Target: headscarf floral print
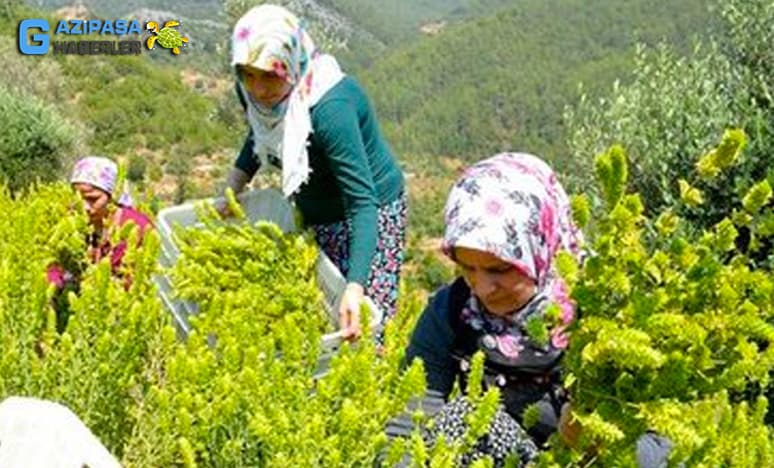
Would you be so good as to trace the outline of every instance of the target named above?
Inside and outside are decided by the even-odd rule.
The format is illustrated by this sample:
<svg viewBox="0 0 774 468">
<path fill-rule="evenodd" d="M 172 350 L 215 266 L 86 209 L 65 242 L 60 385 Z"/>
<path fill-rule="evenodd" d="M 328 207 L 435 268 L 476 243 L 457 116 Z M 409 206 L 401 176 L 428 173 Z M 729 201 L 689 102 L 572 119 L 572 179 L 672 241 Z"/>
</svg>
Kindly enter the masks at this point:
<svg viewBox="0 0 774 468">
<path fill-rule="evenodd" d="M 118 177 L 118 167 L 116 163 L 110 159 L 102 156 L 87 156 L 78 160 L 75 164 L 72 171 L 70 179 L 70 184 L 82 183 L 86 183 L 104 191 L 114 199 L 117 191 Z M 121 206 L 132 207 L 133 201 L 128 189 L 126 181 L 124 181 L 123 189 L 117 199 L 116 203 Z"/>
<path fill-rule="evenodd" d="M 283 78 L 293 87 L 290 94 L 282 101 L 271 108 L 262 105 L 248 92 L 240 77 L 239 87 L 247 102 L 247 116 L 253 135 L 254 146 L 253 151 L 260 161 L 262 169 L 268 168 L 270 155 L 281 161 L 283 193 L 288 196 L 295 192 L 308 178 L 310 173 L 307 148 L 307 139 L 312 130 L 310 108 L 316 104 L 322 96 L 342 79 L 344 75 L 334 57 L 320 53 L 300 20 L 285 8 L 274 5 L 261 5 L 253 8 L 240 18 L 234 28 L 232 40 L 232 66 L 248 66 L 274 73 Z"/>
<path fill-rule="evenodd" d="M 482 161 L 467 169 L 451 190 L 445 209 L 446 229 L 442 246 L 445 254 L 452 257 L 454 247 L 465 247 L 489 253 L 512 265 L 537 284 L 536 293 L 528 303 L 504 319 L 488 313 L 473 294 L 462 311 L 463 320 L 476 329 L 485 330 L 495 336 L 499 350 L 508 357 L 517 357 L 526 338 L 523 328 L 527 320 L 535 314 L 543 314 L 550 303 L 555 303 L 561 309 L 561 324 L 550 331 L 550 347 L 566 349 L 568 336 L 564 331 L 574 317 L 574 306 L 569 298 L 566 285 L 558 276 L 554 266 L 554 260 L 558 252 L 564 249 L 581 261 L 582 234 L 572 222 L 569 199 L 552 169 L 538 157 L 522 153 L 502 153 Z"/>
<path fill-rule="evenodd" d="M 115 189 L 118 177 L 118 167 L 115 162 L 107 158 L 98 156 L 87 156 L 77 161 L 74 166 L 70 179 L 71 184 L 80 183 L 85 183 L 102 190 L 112 196 Z"/>
<path fill-rule="evenodd" d="M 234 31 L 232 65 L 246 65 L 269 72 L 273 72 L 288 82 L 295 90 L 303 77 L 311 83 L 312 75 L 306 73 L 313 56 L 317 53 L 315 45 L 298 18 L 286 9 L 273 5 L 262 5 L 247 12 L 238 22 Z M 288 98 L 270 109 L 259 104 L 247 93 L 248 97 L 256 107 L 267 126 L 272 127 L 283 118 L 288 104 Z M 299 92 L 308 92 L 309 86 L 302 86 Z"/>
</svg>

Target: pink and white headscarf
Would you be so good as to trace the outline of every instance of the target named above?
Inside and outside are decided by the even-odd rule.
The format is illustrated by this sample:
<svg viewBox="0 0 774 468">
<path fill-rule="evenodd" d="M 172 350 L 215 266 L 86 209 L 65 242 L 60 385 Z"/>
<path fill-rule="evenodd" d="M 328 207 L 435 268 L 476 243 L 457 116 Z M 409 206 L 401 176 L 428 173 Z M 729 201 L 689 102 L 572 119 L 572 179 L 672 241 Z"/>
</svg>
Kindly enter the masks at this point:
<svg viewBox="0 0 774 468">
<path fill-rule="evenodd" d="M 118 174 L 118 167 L 115 162 L 105 157 L 93 156 L 88 156 L 77 161 L 73 169 L 70 180 L 71 184 L 80 183 L 86 183 L 102 190 L 112 196 L 117 182 Z"/>
<path fill-rule="evenodd" d="M 70 184 L 82 183 L 86 183 L 104 191 L 109 194 L 111 198 L 115 198 L 116 186 L 118 179 L 118 167 L 115 162 L 105 157 L 99 156 L 87 156 L 77 161 L 74 166 L 70 179 Z M 131 198 L 128 192 L 124 190 L 116 202 L 123 206 L 131 206 L 132 202 Z"/>
<path fill-rule="evenodd" d="M 562 325 L 551 331 L 551 344 L 559 349 L 567 346 L 567 337 L 563 330 L 574 319 L 574 306 L 569 298 L 566 285 L 558 276 L 554 266 L 554 258 L 563 248 L 581 260 L 582 234 L 572 222 L 569 199 L 554 172 L 544 161 L 535 156 L 522 153 L 502 153 L 482 161 L 467 169 L 451 190 L 445 209 L 446 230 L 443 242 L 443 251 L 452 258 L 454 247 L 464 247 L 487 252 L 513 265 L 522 273 L 536 282 L 537 292 L 530 302 L 504 320 L 487 313 L 473 294 L 462 314 L 468 323 L 477 328 L 485 326 L 497 335 L 511 335 L 502 344 L 506 354 L 518 353 L 522 325 L 534 314 L 542 314 L 551 302 L 556 303 L 562 310 Z"/>
<path fill-rule="evenodd" d="M 345 76 L 335 58 L 319 51 L 299 18 L 282 6 L 264 4 L 253 8 L 238 20 L 234 28 L 232 40 L 232 66 L 244 65 L 275 73 L 284 78 L 292 85 L 292 90 L 287 98 L 270 109 L 263 106 L 255 100 L 240 80 L 239 86 L 247 102 L 247 118 L 253 133 L 253 151 L 261 163 L 260 169 L 269 169 L 269 156 L 278 157 L 281 162 L 283 192 L 288 197 L 309 179 L 310 172 L 307 147 L 308 136 L 313 130 L 309 110 L 332 88 Z"/>
</svg>

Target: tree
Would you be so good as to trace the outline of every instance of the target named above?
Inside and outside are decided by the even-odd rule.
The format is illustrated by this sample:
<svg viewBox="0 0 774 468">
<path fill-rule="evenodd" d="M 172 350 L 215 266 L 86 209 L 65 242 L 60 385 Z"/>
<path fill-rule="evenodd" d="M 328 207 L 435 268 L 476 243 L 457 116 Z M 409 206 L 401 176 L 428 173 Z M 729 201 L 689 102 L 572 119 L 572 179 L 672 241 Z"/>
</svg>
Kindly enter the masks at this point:
<svg viewBox="0 0 774 468">
<path fill-rule="evenodd" d="M 0 137 L 0 179 L 13 191 L 18 191 L 36 180 L 47 181 L 55 180 L 61 173 L 67 162 L 76 141 L 76 130 L 56 110 L 44 104 L 34 97 L 13 93 L 0 83 L 0 128 L 4 129 Z"/>
<path fill-rule="evenodd" d="M 147 165 L 146 159 L 136 154 L 132 154 L 129 159 L 127 170 L 127 179 L 132 182 L 139 184 L 143 182 L 145 178 L 146 169 Z"/>
<path fill-rule="evenodd" d="M 770 168 L 770 159 L 774 149 L 774 109 L 772 103 L 772 51 L 763 45 L 774 42 L 774 6 L 767 0 L 733 0 L 721 6 L 726 29 L 707 44 L 695 48 L 691 56 L 680 58 L 670 47 L 663 45 L 655 49 L 639 48 L 633 73 L 635 79 L 628 85 L 616 84 L 609 97 L 595 102 L 585 99 L 565 114 L 568 124 L 569 145 L 573 156 L 570 161 L 577 166 L 572 174 L 588 174 L 593 157 L 611 144 L 621 144 L 627 148 L 632 175 L 629 187 L 641 194 L 649 211 L 677 204 L 687 188 L 681 181 L 689 180 L 701 155 L 711 150 L 716 136 L 727 126 L 740 127 L 748 137 L 748 145 L 743 158 L 737 165 L 712 178 L 702 177 L 694 188 L 702 194 L 705 203 L 681 204 L 678 212 L 699 229 L 708 228 L 734 212 L 744 215 L 743 196 L 760 179 L 768 176 L 770 183 L 774 183 L 774 172 Z M 774 232 L 765 222 L 765 227 L 750 232 L 746 226 L 739 235 L 739 248 L 763 262 L 772 251 Z M 588 181 L 577 176 L 569 183 L 574 190 L 584 190 Z"/>
</svg>

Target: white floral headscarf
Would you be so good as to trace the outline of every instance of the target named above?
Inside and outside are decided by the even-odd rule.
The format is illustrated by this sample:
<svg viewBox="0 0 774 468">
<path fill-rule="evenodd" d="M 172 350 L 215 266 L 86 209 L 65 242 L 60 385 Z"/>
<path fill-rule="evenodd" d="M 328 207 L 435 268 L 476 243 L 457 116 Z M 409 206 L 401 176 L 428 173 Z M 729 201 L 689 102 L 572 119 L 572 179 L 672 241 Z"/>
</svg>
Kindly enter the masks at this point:
<svg viewBox="0 0 774 468">
<path fill-rule="evenodd" d="M 522 336 L 520 329 L 528 317 L 543 312 L 552 301 L 561 308 L 563 325 L 551 331 L 551 344 L 559 349 L 567 346 L 567 338 L 563 330 L 574 319 L 574 306 L 568 296 L 566 286 L 554 269 L 554 260 L 558 252 L 563 249 L 573 254 L 580 260 L 583 237 L 572 221 L 569 200 L 552 169 L 542 160 L 532 155 L 520 153 L 503 153 L 484 160 L 468 168 L 452 189 L 445 208 L 446 229 L 443 244 L 444 253 L 452 257 L 454 247 L 464 247 L 487 252 L 513 265 L 523 274 L 535 281 L 538 293 L 527 304 L 504 320 L 487 313 L 478 299 L 473 294 L 463 312 L 463 318 L 474 327 L 490 329 L 497 337 L 500 350 L 511 356 L 519 353 Z"/>
<path fill-rule="evenodd" d="M 310 176 L 307 148 L 307 139 L 312 130 L 310 109 L 331 88 L 345 76 L 334 57 L 320 53 L 299 19 L 285 8 L 274 5 L 262 5 L 249 10 L 235 25 L 232 40 L 232 66 L 244 65 L 275 73 L 284 78 L 292 85 L 292 90 L 287 98 L 270 109 L 255 100 L 240 81 L 239 87 L 247 102 L 247 115 L 254 137 L 254 152 L 261 162 L 261 168 L 268 168 L 268 156 L 278 156 L 282 166 L 283 191 L 287 197 L 297 190 Z"/>
</svg>

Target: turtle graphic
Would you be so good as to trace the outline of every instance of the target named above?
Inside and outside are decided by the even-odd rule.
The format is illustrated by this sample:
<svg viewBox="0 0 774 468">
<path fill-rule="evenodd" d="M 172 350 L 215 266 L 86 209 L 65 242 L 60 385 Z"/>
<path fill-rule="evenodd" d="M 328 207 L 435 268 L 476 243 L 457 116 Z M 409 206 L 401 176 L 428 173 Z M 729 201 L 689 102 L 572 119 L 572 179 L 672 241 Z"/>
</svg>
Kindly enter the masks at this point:
<svg viewBox="0 0 774 468">
<path fill-rule="evenodd" d="M 171 20 L 164 23 L 163 27 L 159 30 L 158 22 L 150 21 L 146 24 L 146 29 L 153 33 L 146 41 L 147 49 L 153 49 L 156 43 L 167 49 L 171 49 L 173 54 L 178 55 L 180 52 L 180 47 L 185 43 L 189 42 L 188 38 L 181 35 L 179 31 L 174 28 L 180 24 L 178 21 Z"/>
</svg>

